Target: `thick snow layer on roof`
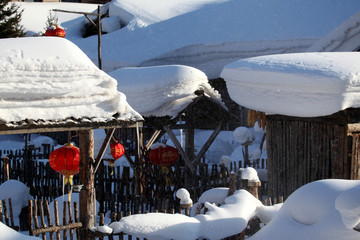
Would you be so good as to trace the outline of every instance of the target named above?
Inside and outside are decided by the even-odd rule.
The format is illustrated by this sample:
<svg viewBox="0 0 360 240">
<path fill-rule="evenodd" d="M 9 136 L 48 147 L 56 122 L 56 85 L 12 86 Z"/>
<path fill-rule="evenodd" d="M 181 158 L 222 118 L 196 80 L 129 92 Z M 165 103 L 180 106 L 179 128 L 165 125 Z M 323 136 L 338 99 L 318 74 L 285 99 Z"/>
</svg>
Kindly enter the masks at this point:
<svg viewBox="0 0 360 240">
<path fill-rule="evenodd" d="M 123 0 L 111 2 L 108 6 L 110 17 L 115 16 L 122 22 L 127 23 L 126 27 L 102 36 L 102 52 L 104 71 L 111 71 L 119 67 L 176 64 L 188 65 L 201 69 L 211 78 L 219 77 L 222 67 L 236 59 L 271 54 L 297 52 L 303 52 L 313 44 L 314 40 L 321 38 L 347 19 L 360 10 L 360 1 L 354 0 L 345 1 L 322 0 L 315 1 L 309 0 L 279 0 L 275 1 L 253 0 L 211 0 L 177 1 L 156 0 L 145 4 L 144 1 Z M 94 61 L 97 57 L 97 36 L 75 40 L 76 44 Z"/>
<path fill-rule="evenodd" d="M 110 73 L 118 82 L 118 90 L 125 94 L 130 105 L 143 116 L 169 116 L 174 117 L 198 96 L 194 92 L 197 90 L 203 90 L 206 95 L 221 102 L 221 97 L 219 93 L 211 87 L 205 74 L 201 71 L 192 67 L 176 65 L 170 65 L 168 66 L 145 67 L 139 68 L 122 68 Z"/>
<path fill-rule="evenodd" d="M 133 120 L 142 118 L 127 104 L 125 95 L 117 91 L 117 82 L 105 73 L 97 68 L 91 61 L 76 45 L 65 39 L 53 37 L 37 37 L 33 38 L 4 39 L 0 41 L 0 119 L 6 122 L 19 121 L 26 119 L 59 120 L 71 117 L 78 118 L 88 117 L 102 122 L 117 113 L 121 116 L 117 119 L 126 120 Z"/>
<path fill-rule="evenodd" d="M 237 61 L 226 66 L 223 70 L 221 76 L 226 80 L 230 96 L 235 101 L 240 105 L 270 114 L 279 114 L 291 116 L 308 117 L 326 116 L 351 107 L 356 108 L 360 107 L 360 53 L 354 52 L 334 52 L 330 53 L 307 53 L 274 55 L 251 58 Z"/>
</svg>

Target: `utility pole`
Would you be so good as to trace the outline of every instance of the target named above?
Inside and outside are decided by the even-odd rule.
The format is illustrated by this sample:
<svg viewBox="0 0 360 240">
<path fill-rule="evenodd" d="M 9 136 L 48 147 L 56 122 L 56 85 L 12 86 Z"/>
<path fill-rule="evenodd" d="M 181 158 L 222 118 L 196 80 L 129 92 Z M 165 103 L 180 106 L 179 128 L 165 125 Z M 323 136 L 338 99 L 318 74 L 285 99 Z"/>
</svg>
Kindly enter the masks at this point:
<svg viewBox="0 0 360 240">
<path fill-rule="evenodd" d="M 58 9 L 52 9 L 52 11 L 59 12 L 69 13 L 78 14 L 83 14 L 98 30 L 98 65 L 99 69 L 102 69 L 101 49 L 101 31 L 102 33 L 101 26 L 101 19 L 100 4 L 98 7 L 97 13 L 91 13 L 74 11 L 70 11 Z M 89 19 L 89 15 L 92 16 L 97 16 L 97 25 L 90 17 Z"/>
</svg>

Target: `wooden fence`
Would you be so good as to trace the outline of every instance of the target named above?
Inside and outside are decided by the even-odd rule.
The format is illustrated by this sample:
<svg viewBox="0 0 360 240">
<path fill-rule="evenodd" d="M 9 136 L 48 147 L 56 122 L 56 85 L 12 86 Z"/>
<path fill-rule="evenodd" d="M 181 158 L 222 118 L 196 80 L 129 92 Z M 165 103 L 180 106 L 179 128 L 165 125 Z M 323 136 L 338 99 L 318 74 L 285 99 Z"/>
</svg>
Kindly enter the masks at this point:
<svg viewBox="0 0 360 240">
<path fill-rule="evenodd" d="M 82 225 L 79 219 L 79 207 L 77 202 L 73 202 L 73 208 L 71 208 L 71 202 L 64 201 L 62 211 L 58 206 L 58 202 L 54 200 L 53 209 L 53 214 L 51 214 L 48 202 L 39 200 L 29 200 L 29 219 L 30 225 L 29 234 L 32 235 L 41 236 L 43 240 L 49 239 L 53 240 L 68 239 L 79 239 L 79 229 Z M 135 236 L 132 236 L 122 232 L 118 233 L 107 233 L 103 231 L 99 231 L 96 229 L 87 232 L 92 239 L 107 240 L 105 239 L 112 240 L 117 239 L 121 240 L 126 239 L 146 239 Z M 260 228 L 260 220 L 257 218 L 253 218 L 248 224 L 244 231 L 234 236 L 228 237 L 222 240 L 242 240 L 256 233 Z M 129 216 L 133 213 L 121 211 L 120 212 L 111 212 L 111 222 L 119 221 L 124 217 Z M 245 187 L 256 196 L 259 184 L 256 186 L 245 181 L 241 183 L 242 187 Z M 189 215 L 189 209 L 192 205 L 186 204 L 180 206 L 178 213 Z M 99 213 L 99 226 L 105 226 L 105 213 Z M 283 202 L 282 197 L 278 201 L 269 199 L 263 201 L 263 205 L 272 205 L 272 203 Z M 163 210 L 160 212 L 174 214 L 175 210 L 173 209 L 169 212 Z M 229 189 L 229 194 L 231 194 L 231 189 L 235 187 L 230 184 Z M 248 189 L 253 188 L 254 192 Z M 159 212 L 157 209 L 152 212 Z M 140 214 L 140 212 L 136 212 L 136 214 Z M 147 210 L 144 214 L 148 213 Z"/>
<path fill-rule="evenodd" d="M 148 160 L 144 165 L 140 166 L 142 168 L 141 181 L 141 194 L 135 193 L 135 181 L 132 168 L 124 166 L 112 168 L 101 164 L 95 176 L 96 197 L 99 204 L 100 212 L 105 212 L 109 211 L 114 212 L 120 211 L 129 212 L 143 212 L 147 211 L 151 212 L 156 209 L 169 211 L 173 209 L 178 212 L 179 202 L 175 195 L 176 191 L 180 188 L 184 187 L 185 177 L 185 169 L 180 161 L 175 165 L 168 167 L 161 167 L 152 165 Z M 0 161 L 0 184 L 9 179 L 19 180 L 29 187 L 30 193 L 34 199 L 51 202 L 56 198 L 63 195 L 63 179 L 61 175 L 53 170 L 46 161 L 41 161 L 48 158 L 49 151 L 45 154 L 38 149 L 33 149 L 27 152 L 22 151 L 6 152 L 2 152 L 2 161 Z M 221 187 L 228 186 L 230 172 L 236 172 L 241 167 L 245 166 L 240 160 L 238 163 L 233 162 L 227 167 L 215 164 L 211 165 L 203 163 L 198 164 L 196 171 L 197 175 L 192 189 L 188 189 L 191 194 L 192 199 L 196 201 L 204 191 L 216 187 Z M 260 192 L 260 197 L 266 194 L 267 182 L 263 182 Z M 264 168 L 266 163 L 262 160 L 253 167 L 260 168 Z M 79 183 L 78 175 L 74 175 L 74 185 Z M 239 188 L 240 177 L 237 180 L 237 188 Z M 65 192 L 69 191 L 68 184 L 65 188 Z"/>
</svg>

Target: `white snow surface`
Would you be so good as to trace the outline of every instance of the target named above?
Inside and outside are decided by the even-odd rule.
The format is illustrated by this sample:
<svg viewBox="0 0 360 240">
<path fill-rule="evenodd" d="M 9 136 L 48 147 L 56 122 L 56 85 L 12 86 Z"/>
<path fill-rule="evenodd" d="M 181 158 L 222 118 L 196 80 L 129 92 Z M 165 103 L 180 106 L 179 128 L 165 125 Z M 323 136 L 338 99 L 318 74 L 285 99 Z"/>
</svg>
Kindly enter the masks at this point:
<svg viewBox="0 0 360 240">
<path fill-rule="evenodd" d="M 309 0 L 294 0 L 290 2 L 286 0 L 269 1 L 257 0 L 201 0 L 171 1 L 159 0 L 148 2 L 144 0 L 119 0 L 103 6 L 104 10 L 108 8 L 110 17 L 116 16 L 125 27 L 102 36 L 102 54 L 104 71 L 110 72 L 120 67 L 178 64 L 193 66 L 205 72 L 209 78 L 219 77 L 222 68 L 227 64 L 241 58 L 280 53 L 302 52 L 309 48 L 316 40 L 322 37 L 360 10 L 360 2 L 355 0 L 342 1 L 324 0 L 313 1 Z M 94 62 L 97 58 L 97 37 L 93 36 L 86 39 L 80 39 L 77 35 L 73 38 L 71 33 L 68 38 L 74 41 Z M 68 32 L 72 31 L 70 26 Z"/>
<path fill-rule="evenodd" d="M 77 118 L 87 117 L 95 121 L 103 121 L 110 118 L 116 113 L 120 115 L 117 119 L 128 120 L 142 119 L 140 115 L 129 106 L 123 93 L 117 91 L 117 82 L 105 73 L 97 68 L 79 48 L 68 40 L 56 37 L 32 37 L 27 38 L 7 39 L 0 40 L 0 94 L 1 98 L 0 105 L 0 119 L 6 122 L 19 121 L 26 119 L 61 120 L 72 117 Z"/>
<path fill-rule="evenodd" d="M 356 108 L 360 107 L 360 53 L 356 52 L 323 52 L 319 53 L 311 53 L 283 54 L 264 56 L 240 60 L 227 65 L 222 71 L 221 75 L 227 83 L 229 93 L 232 99 L 240 105 L 252 109 L 265 112 L 267 114 L 279 114 L 291 116 L 308 117 L 326 116 L 351 107 Z"/>
<path fill-rule="evenodd" d="M 305 239 L 314 240 L 324 239 L 333 240 L 337 239 L 348 240 L 360 239 L 360 232 L 347 228 L 341 214 L 335 207 L 338 201 L 343 203 L 349 201 L 354 203 L 350 208 L 357 209 L 359 208 L 359 201 L 355 202 L 354 197 L 359 196 L 360 185 L 360 181 L 356 180 L 346 180 L 330 179 L 328 180 L 321 180 L 307 184 L 297 190 L 289 196 L 273 219 L 263 228 L 250 238 L 252 240 L 277 239 L 286 239 L 301 240 Z M 347 194 L 352 190 L 354 194 Z M 349 208 L 344 206 L 339 209 Z M 345 198 L 343 194 L 347 195 Z M 357 219 L 359 222 L 359 215 Z"/>
<path fill-rule="evenodd" d="M 12 240 L 40 240 L 41 238 L 33 236 L 28 236 L 18 232 L 9 227 L 7 227 L 4 223 L 0 222 L 1 239 Z"/>
<path fill-rule="evenodd" d="M 0 200 L 6 200 L 6 201 L 8 205 L 8 199 L 11 198 L 11 200 L 13 208 L 13 215 L 14 217 L 18 217 L 20 215 L 21 209 L 27 206 L 28 204 L 28 200 L 31 200 L 32 198 L 30 194 L 29 189 L 26 185 L 19 181 L 10 179 L 6 181 L 0 185 Z"/>
<path fill-rule="evenodd" d="M 258 216 L 263 222 L 268 224 L 249 239 L 254 240 L 277 239 L 308 239 L 312 240 L 327 239 L 334 239 L 352 240 L 359 239 L 360 233 L 351 228 L 355 223 L 360 221 L 360 216 L 346 211 L 354 208 L 358 214 L 359 204 L 355 197 L 359 195 L 360 180 L 343 180 L 331 179 L 312 182 L 296 190 L 283 204 L 277 204 L 273 206 L 263 206 L 260 201 L 255 198 L 245 190 L 237 190 L 233 196 L 225 197 L 221 207 L 217 206 L 211 202 L 212 196 L 218 194 L 217 190 L 212 188 L 212 194 L 206 193 L 206 198 L 204 194 L 205 206 L 209 211 L 205 214 L 200 214 L 190 217 L 178 214 L 169 214 L 159 213 L 132 215 L 110 225 L 114 232 L 123 232 L 150 239 L 194 239 L 204 237 L 208 239 L 219 239 L 239 233 L 246 227 L 249 220 L 254 216 Z M 343 214 L 352 217 L 353 224 L 348 228 Z"/>
<path fill-rule="evenodd" d="M 256 169 L 255 169 L 252 167 L 248 167 L 241 169 L 241 178 L 244 179 L 248 180 L 250 182 L 260 182 Z"/>
<path fill-rule="evenodd" d="M 238 142 L 242 145 L 247 144 L 245 143 L 251 144 L 253 140 L 253 137 L 249 128 L 245 127 L 239 127 L 234 130 L 234 136 L 237 142 Z"/>
<path fill-rule="evenodd" d="M 190 194 L 185 188 L 181 188 L 176 191 L 176 197 L 180 199 L 180 204 L 192 204 L 193 202 L 191 198 L 190 199 Z"/>
<path fill-rule="evenodd" d="M 216 100 L 221 101 L 221 97 L 219 93 L 211 87 L 205 74 L 201 71 L 192 67 L 177 65 L 171 65 L 167 66 L 144 67 L 138 68 L 121 68 L 109 74 L 118 81 L 118 90 L 122 92 L 126 95 L 128 103 L 143 116 L 170 116 L 175 117 L 197 96 L 194 92 L 197 90 L 203 90 L 205 95 Z"/>
<path fill-rule="evenodd" d="M 205 206 L 209 211 L 205 214 L 199 214 L 194 217 L 190 217 L 180 214 L 174 214 L 154 213 L 133 215 L 122 219 L 118 222 L 114 222 L 109 226 L 113 228 L 115 233 L 122 231 L 126 233 L 131 234 L 149 239 L 187 239 L 191 240 L 203 237 L 209 239 L 220 239 L 237 233 L 246 227 L 248 222 L 254 214 L 256 208 L 261 205 L 261 202 L 254 198 L 251 194 L 244 190 L 238 190 L 232 196 L 225 198 L 225 204 L 219 207 L 208 202 L 205 202 Z"/>
<path fill-rule="evenodd" d="M 360 47 L 359 43 L 360 35 L 360 12 L 359 12 L 348 19 L 333 30 L 328 34 L 322 38 L 316 41 L 307 51 L 310 52 L 329 52 L 338 51 L 342 52 L 349 51 L 357 51 Z"/>
</svg>

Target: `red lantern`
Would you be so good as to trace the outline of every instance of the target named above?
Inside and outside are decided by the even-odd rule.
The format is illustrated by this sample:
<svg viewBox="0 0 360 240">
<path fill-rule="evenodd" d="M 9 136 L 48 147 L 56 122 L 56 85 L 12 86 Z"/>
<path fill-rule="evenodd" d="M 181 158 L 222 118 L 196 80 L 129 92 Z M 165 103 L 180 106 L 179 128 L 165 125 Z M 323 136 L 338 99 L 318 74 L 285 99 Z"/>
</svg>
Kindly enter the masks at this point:
<svg viewBox="0 0 360 240">
<path fill-rule="evenodd" d="M 176 162 L 179 156 L 178 150 L 175 148 L 170 146 L 164 145 L 159 145 L 161 146 L 151 149 L 148 156 L 150 161 L 154 164 L 157 165 L 162 165 L 160 166 L 168 165 L 172 164 Z"/>
<path fill-rule="evenodd" d="M 62 37 L 64 38 L 66 34 L 65 30 L 57 25 L 53 25 L 47 29 L 45 33 L 45 36 L 53 36 Z"/>
<path fill-rule="evenodd" d="M 65 176 L 65 182 L 64 184 L 70 183 L 71 186 L 72 184 L 72 177 L 79 172 L 79 149 L 73 145 L 69 143 L 64 146 L 55 150 L 50 154 L 49 159 L 49 163 L 52 168 L 56 171 Z"/>
<path fill-rule="evenodd" d="M 123 156 L 123 155 L 125 151 L 125 150 L 122 144 L 120 143 L 116 143 L 112 142 L 114 143 L 110 143 L 111 154 L 114 159 L 114 161 L 115 161 Z"/>
</svg>

